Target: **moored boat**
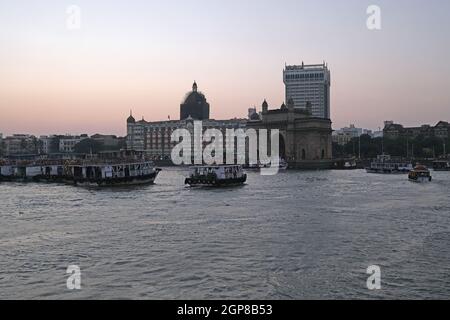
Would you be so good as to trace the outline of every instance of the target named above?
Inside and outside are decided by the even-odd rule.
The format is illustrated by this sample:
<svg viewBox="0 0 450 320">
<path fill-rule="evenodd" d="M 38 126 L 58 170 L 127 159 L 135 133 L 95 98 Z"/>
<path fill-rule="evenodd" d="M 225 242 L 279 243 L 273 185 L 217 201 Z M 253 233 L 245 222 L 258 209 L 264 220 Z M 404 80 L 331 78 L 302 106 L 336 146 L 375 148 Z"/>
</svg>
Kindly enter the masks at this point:
<svg viewBox="0 0 450 320">
<path fill-rule="evenodd" d="M 247 176 L 243 169 L 241 165 L 220 165 L 216 166 L 200 166 L 192 167 L 188 178 L 185 179 L 185 184 L 189 184 L 191 186 L 226 186 L 241 185 L 245 183 Z"/>
<path fill-rule="evenodd" d="M 50 161 L 13 162 L 2 164 L 0 167 L 0 181 L 25 182 L 55 182 L 72 184 L 80 186 L 119 186 L 149 184 L 153 184 L 161 169 L 155 168 L 152 161 L 121 158 L 105 160 L 100 159 L 82 160 Z"/>
<path fill-rule="evenodd" d="M 278 164 L 278 169 L 281 170 L 287 170 L 288 168 L 288 162 L 286 161 L 282 158 L 280 158 Z M 259 164 L 258 167 L 259 169 L 266 168 L 271 168 L 272 164 L 273 163 L 270 163 L 266 164 Z"/>
<path fill-rule="evenodd" d="M 450 171 L 450 161 L 446 160 L 438 160 L 433 162 L 433 170 L 436 171 Z"/>
<path fill-rule="evenodd" d="M 408 177 L 409 180 L 415 182 L 431 182 L 432 178 L 430 172 L 426 166 L 422 165 L 417 165 L 414 169 L 409 172 Z"/>
<path fill-rule="evenodd" d="M 372 161 L 369 167 L 365 168 L 368 173 L 389 174 L 405 174 L 413 170 L 413 166 L 411 163 L 396 161 L 391 159 L 390 155 L 382 154 L 384 155 L 378 155 L 376 160 Z"/>
</svg>

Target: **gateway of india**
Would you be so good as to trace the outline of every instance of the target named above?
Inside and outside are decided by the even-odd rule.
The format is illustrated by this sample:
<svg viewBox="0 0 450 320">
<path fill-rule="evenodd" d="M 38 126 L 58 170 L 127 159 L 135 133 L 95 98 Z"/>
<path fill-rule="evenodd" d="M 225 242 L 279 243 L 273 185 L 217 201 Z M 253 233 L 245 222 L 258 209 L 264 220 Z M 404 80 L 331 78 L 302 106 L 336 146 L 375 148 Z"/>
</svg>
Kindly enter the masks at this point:
<svg viewBox="0 0 450 320">
<path fill-rule="evenodd" d="M 180 120 L 157 121 L 153 122 L 144 120 L 136 121 L 131 113 L 127 120 L 127 149 L 142 152 L 156 160 L 170 161 L 171 149 L 179 142 L 171 142 L 171 133 L 177 129 L 187 129 L 192 133 L 193 123 L 196 119 L 202 121 L 203 130 L 212 128 L 219 129 L 225 138 L 226 129 L 273 129 L 278 129 L 280 133 L 280 157 L 288 162 L 289 168 L 298 169 L 326 169 L 331 167 L 332 161 L 332 132 L 330 119 L 313 116 L 308 104 L 303 108 L 295 108 L 293 98 L 288 99 L 287 107 L 284 102 L 280 108 L 269 109 L 268 103 L 264 100 L 261 112 L 257 112 L 254 108 L 249 109 L 249 119 L 238 118 L 226 120 L 218 120 L 210 119 L 210 106 L 204 94 L 198 91 L 198 85 L 194 82 L 191 91 L 187 93 L 180 107 Z"/>
</svg>

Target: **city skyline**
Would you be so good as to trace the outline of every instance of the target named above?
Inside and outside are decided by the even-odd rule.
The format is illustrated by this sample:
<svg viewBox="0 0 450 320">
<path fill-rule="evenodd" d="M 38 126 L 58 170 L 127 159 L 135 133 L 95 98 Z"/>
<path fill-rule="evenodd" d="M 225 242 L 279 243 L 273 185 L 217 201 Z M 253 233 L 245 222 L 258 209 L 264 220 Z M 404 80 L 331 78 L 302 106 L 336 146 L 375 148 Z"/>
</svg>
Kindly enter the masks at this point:
<svg viewBox="0 0 450 320">
<path fill-rule="evenodd" d="M 444 1 L 376 1 L 381 10 L 382 29 L 374 31 L 366 28 L 366 9 L 372 2 L 351 0 L 340 3 L 324 0 L 319 3 L 288 1 L 277 3 L 249 1 L 245 3 L 231 2 L 220 4 L 203 1 L 192 1 L 188 3 L 134 1 L 130 4 L 124 1 L 102 2 L 75 1 L 81 10 L 80 30 L 68 30 L 66 24 L 68 3 L 53 1 L 30 3 L 26 1 L 0 2 L 0 18 L 4 27 L 0 29 L 0 42 L 3 49 L 0 53 L 0 131 L 4 136 L 15 133 L 47 134 L 58 133 L 109 133 L 124 136 L 126 132 L 125 120 L 131 108 L 136 119 L 154 121 L 178 118 L 179 105 L 195 79 L 211 106 L 211 119 L 246 118 L 248 108 L 256 106 L 260 112 L 262 100 L 266 99 L 271 107 L 278 107 L 284 101 L 283 67 L 287 64 L 316 63 L 327 62 L 331 72 L 331 118 L 335 129 L 354 123 L 363 128 L 376 129 L 382 126 L 384 120 L 393 120 L 408 125 L 431 124 L 450 119 L 450 93 L 446 89 L 450 81 L 450 66 L 444 61 L 450 54 L 445 32 L 450 26 L 445 16 L 450 4 Z"/>
</svg>

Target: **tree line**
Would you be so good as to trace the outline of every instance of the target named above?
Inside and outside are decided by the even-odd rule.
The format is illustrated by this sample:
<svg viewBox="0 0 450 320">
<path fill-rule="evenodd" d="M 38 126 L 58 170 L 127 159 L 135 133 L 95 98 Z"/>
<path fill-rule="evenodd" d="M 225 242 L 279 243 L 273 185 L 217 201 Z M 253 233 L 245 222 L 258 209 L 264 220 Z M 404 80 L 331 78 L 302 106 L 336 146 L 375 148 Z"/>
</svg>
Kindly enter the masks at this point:
<svg viewBox="0 0 450 320">
<path fill-rule="evenodd" d="M 354 157 L 358 158 L 360 155 L 362 159 L 369 159 L 374 158 L 383 152 L 392 156 L 407 158 L 439 158 L 449 154 L 450 148 L 450 138 L 427 137 L 420 135 L 414 138 L 401 137 L 397 138 L 373 138 L 367 134 L 360 137 L 353 138 L 346 145 L 339 145 L 333 141 L 333 156 L 337 158 Z"/>
</svg>

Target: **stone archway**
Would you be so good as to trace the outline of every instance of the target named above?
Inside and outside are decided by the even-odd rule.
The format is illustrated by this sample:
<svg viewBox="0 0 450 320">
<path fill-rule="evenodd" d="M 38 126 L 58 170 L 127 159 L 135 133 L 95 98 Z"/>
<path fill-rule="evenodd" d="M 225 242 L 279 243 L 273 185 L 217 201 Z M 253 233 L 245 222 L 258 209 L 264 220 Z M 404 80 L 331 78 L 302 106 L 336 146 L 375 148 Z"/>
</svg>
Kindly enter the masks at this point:
<svg viewBox="0 0 450 320">
<path fill-rule="evenodd" d="M 279 138 L 279 154 L 280 158 L 286 160 L 286 143 L 284 133 L 283 135 L 280 131 Z"/>
</svg>

